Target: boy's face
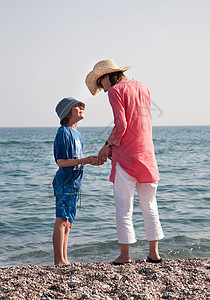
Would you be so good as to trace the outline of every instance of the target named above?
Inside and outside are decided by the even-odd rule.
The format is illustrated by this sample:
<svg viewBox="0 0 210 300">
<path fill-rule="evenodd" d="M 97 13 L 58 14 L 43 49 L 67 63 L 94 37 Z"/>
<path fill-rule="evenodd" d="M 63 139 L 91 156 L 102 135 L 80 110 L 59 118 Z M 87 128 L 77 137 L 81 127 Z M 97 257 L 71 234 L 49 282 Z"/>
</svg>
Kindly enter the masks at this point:
<svg viewBox="0 0 210 300">
<path fill-rule="evenodd" d="M 71 115 L 71 118 L 75 120 L 76 121 L 78 121 L 84 119 L 84 112 L 85 108 L 84 104 L 80 103 L 76 104 L 72 107 L 70 111 Z"/>
</svg>

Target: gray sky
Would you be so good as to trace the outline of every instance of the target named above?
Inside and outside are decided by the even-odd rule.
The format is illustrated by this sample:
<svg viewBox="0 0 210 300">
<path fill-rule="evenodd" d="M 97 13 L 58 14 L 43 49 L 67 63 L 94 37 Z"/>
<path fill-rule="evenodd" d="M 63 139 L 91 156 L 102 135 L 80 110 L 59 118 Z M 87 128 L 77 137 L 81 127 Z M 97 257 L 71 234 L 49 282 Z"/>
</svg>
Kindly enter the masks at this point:
<svg viewBox="0 0 210 300">
<path fill-rule="evenodd" d="M 87 106 L 85 114 L 85 120 L 81 121 L 80 126 L 107 126 L 112 124 L 113 118 L 107 95 L 103 91 L 95 96 L 91 95 L 84 82 L 87 73 L 92 70 L 94 64 L 103 59 L 114 59 L 118 66 L 131 65 L 131 69 L 125 73 L 129 78 L 138 80 L 147 84 L 150 90 L 153 105 L 152 110 L 153 125 L 210 125 L 210 14 L 210 0 L 128 0 L 108 0 L 104 1 L 88 0 L 0 0 L 0 99 L 1 103 L 0 118 L 0 127 L 27 126 L 59 126 L 59 121 L 54 109 L 58 101 L 65 97 L 72 96 L 85 102 Z"/>
</svg>

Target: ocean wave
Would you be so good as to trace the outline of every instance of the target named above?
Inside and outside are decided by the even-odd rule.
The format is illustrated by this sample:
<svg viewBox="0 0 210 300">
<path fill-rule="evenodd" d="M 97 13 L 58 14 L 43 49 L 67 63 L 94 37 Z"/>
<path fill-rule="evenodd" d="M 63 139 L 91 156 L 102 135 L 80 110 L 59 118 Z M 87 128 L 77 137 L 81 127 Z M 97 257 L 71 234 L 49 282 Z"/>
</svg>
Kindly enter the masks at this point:
<svg viewBox="0 0 210 300">
<path fill-rule="evenodd" d="M 20 264 L 53 264 L 53 257 L 52 236 L 55 217 L 55 201 L 51 183 L 57 168 L 53 156 L 53 142 L 57 128 L 32 128 L 10 129 L 1 129 L 0 144 L 1 169 L 0 182 L 1 195 L 0 199 L 1 209 L 0 233 L 1 245 L 0 253 L 1 257 L 0 262 L 1 266 Z M 209 184 L 210 172 L 208 156 L 210 135 L 209 128 L 182 128 L 154 128 L 154 139 L 156 155 L 161 177 L 159 184 L 157 195 L 161 223 L 166 237 L 159 242 L 161 257 L 166 258 L 178 258 L 201 257 L 209 256 L 210 247 L 209 230 Z M 84 181 L 82 191 L 82 208 L 78 208 L 75 223 L 70 233 L 69 244 L 69 257 L 71 261 L 81 261 L 85 262 L 100 261 L 111 261 L 119 255 L 119 246 L 116 240 L 115 210 L 113 195 L 113 186 L 108 180 L 111 167 L 111 162 L 99 167 L 85 166 L 84 171 Z M 135 193 L 134 206 L 134 225 L 137 236 L 138 242 L 130 247 L 132 259 L 145 258 L 148 253 L 148 243 L 145 239 L 144 225 L 138 199 Z M 103 145 L 105 138 L 102 134 L 108 135 L 107 128 L 80 128 L 84 143 L 85 155 L 91 154 Z"/>
</svg>

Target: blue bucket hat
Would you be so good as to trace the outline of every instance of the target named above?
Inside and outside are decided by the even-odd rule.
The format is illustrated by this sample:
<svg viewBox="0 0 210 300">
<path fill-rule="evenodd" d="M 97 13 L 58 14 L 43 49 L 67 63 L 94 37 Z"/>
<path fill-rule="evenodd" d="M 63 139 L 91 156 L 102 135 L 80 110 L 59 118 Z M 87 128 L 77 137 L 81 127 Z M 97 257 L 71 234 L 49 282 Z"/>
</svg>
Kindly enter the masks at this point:
<svg viewBox="0 0 210 300">
<path fill-rule="evenodd" d="M 56 109 L 55 108 L 57 114 L 60 119 L 60 120 L 64 119 L 69 112 L 72 107 L 76 104 L 81 103 L 85 106 L 86 105 L 82 102 L 77 100 L 72 97 L 68 97 L 70 98 L 65 98 L 63 99 L 57 104 Z"/>
</svg>

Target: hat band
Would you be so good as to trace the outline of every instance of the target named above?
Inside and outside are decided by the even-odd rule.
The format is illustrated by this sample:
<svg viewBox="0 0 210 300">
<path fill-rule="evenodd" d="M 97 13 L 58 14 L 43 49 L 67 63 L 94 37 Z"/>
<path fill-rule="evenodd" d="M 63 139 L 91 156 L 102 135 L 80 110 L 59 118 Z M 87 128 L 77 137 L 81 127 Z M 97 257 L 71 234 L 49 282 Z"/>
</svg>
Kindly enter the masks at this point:
<svg viewBox="0 0 210 300">
<path fill-rule="evenodd" d="M 64 108 L 60 114 L 59 117 L 60 119 L 61 117 L 64 112 L 68 107 L 78 101 L 76 100 L 72 100 L 74 101 L 69 102 Z"/>
</svg>

